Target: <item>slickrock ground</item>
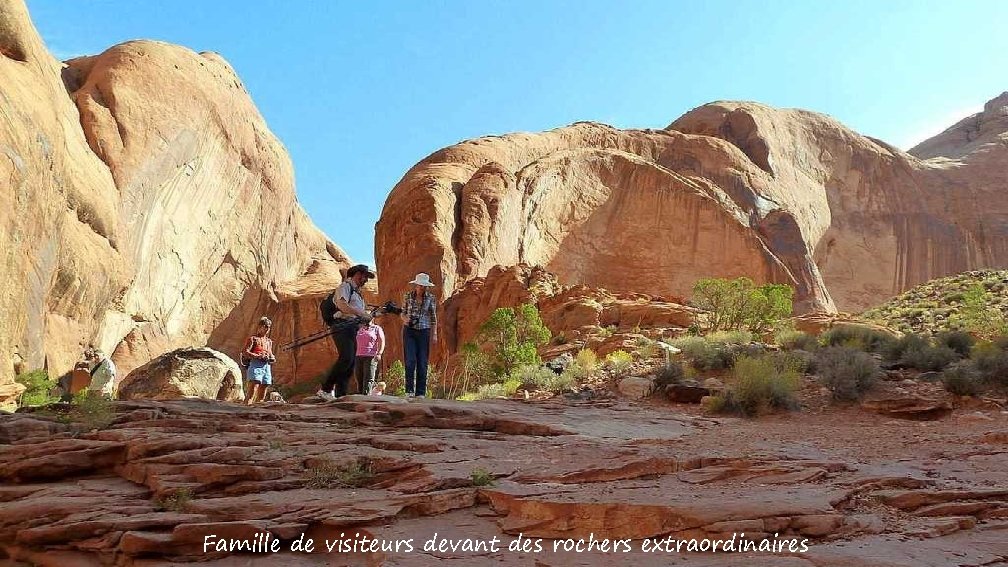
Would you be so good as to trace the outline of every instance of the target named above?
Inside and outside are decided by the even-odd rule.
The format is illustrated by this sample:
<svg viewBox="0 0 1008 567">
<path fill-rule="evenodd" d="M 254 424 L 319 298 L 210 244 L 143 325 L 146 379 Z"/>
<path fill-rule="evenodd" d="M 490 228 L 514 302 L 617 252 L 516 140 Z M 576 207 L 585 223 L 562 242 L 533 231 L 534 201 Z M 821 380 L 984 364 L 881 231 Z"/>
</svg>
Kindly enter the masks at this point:
<svg viewBox="0 0 1008 567">
<path fill-rule="evenodd" d="M 526 402 L 504 400 L 478 403 L 353 399 L 322 405 L 274 405 L 251 409 L 225 402 L 115 402 L 115 421 L 106 430 L 76 433 L 60 421 L 24 414 L 0 416 L 0 551 L 8 561 L 42 565 L 161 565 L 198 560 L 217 565 L 596 565 L 600 564 L 805 567 L 988 566 L 1008 564 L 1008 416 L 997 407 L 973 404 L 935 422 L 892 419 L 856 408 L 836 409 L 806 396 L 806 411 L 747 420 L 702 417 L 694 407 L 610 400 Z M 265 529 L 287 542 L 304 532 L 318 541 L 348 532 L 386 539 L 414 539 L 415 553 L 366 555 L 286 554 L 278 556 L 202 554 L 203 536 L 246 537 Z M 660 537 L 729 537 L 733 532 L 810 539 L 808 554 L 642 554 L 640 539 Z M 544 554 L 423 552 L 419 549 L 434 533 L 449 538 L 547 538 Z M 589 538 L 633 538 L 632 554 L 553 553 L 550 538 Z M 368 462 L 374 474 L 355 488 L 313 488 L 333 465 Z M 475 469 L 486 469 L 495 479 L 494 485 L 474 487 L 470 477 Z M 170 500 L 183 489 L 193 496 Z"/>
</svg>

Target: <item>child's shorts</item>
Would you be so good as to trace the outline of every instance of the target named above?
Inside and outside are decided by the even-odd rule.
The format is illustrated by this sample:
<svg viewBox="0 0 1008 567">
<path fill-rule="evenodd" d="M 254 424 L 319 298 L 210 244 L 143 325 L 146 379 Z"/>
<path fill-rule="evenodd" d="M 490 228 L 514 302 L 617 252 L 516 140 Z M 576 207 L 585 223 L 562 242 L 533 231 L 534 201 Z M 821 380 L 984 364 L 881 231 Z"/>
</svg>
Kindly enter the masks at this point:
<svg viewBox="0 0 1008 567">
<path fill-rule="evenodd" d="M 247 371 L 247 379 L 251 382 L 267 385 L 272 385 L 272 380 L 271 371 L 269 362 L 254 359 L 249 362 L 249 365 Z"/>
</svg>

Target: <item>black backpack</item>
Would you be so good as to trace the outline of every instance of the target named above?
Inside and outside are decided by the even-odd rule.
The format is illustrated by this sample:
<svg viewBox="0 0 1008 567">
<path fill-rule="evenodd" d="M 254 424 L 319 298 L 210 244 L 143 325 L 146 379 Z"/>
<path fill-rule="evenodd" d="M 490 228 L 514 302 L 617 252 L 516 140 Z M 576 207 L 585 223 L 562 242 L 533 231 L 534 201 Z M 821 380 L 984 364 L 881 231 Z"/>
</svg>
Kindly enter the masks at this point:
<svg viewBox="0 0 1008 567">
<path fill-rule="evenodd" d="M 335 291 L 333 291 L 324 298 L 320 304 L 320 311 L 322 319 L 325 325 L 330 326 L 334 325 L 336 322 L 336 314 L 338 310 L 334 300 L 335 295 Z"/>
</svg>

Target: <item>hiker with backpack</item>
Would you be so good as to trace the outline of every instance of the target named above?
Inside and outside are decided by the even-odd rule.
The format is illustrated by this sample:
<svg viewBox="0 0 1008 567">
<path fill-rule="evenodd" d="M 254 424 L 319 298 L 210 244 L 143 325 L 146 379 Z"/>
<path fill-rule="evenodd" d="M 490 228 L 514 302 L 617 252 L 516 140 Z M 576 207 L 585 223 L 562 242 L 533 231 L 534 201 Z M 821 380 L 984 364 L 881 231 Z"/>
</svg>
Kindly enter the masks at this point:
<svg viewBox="0 0 1008 567">
<path fill-rule="evenodd" d="M 371 315 L 367 310 L 361 291 L 368 280 L 376 276 L 366 265 L 355 265 L 348 269 L 344 280 L 322 306 L 323 319 L 327 319 L 328 304 L 330 300 L 335 308 L 335 312 L 324 322 L 333 329 L 332 337 L 338 352 L 338 359 L 331 369 L 316 396 L 329 402 L 348 393 L 348 384 L 356 363 L 356 336 L 361 323 L 371 322 Z"/>
<path fill-rule="evenodd" d="M 437 300 L 431 290 L 434 285 L 427 273 L 420 273 L 409 283 L 414 288 L 405 294 L 401 316 L 404 325 L 403 334 L 406 397 L 424 398 L 426 394 L 429 355 L 431 342 L 437 342 Z"/>
<path fill-rule="evenodd" d="M 89 394 L 97 394 L 106 398 L 111 399 L 114 395 L 117 370 L 112 360 L 108 357 L 99 349 L 92 349 L 87 352 L 86 356 L 90 362 L 94 364 L 90 372 L 91 379 L 88 388 Z"/>
<path fill-rule="evenodd" d="M 271 364 L 276 361 L 273 351 L 272 340 L 268 337 L 272 324 L 271 320 L 264 316 L 259 321 L 256 334 L 250 337 L 242 354 L 242 362 L 247 362 L 247 378 L 252 389 L 247 399 L 246 404 L 250 405 L 264 401 L 267 391 L 272 383 Z"/>
</svg>

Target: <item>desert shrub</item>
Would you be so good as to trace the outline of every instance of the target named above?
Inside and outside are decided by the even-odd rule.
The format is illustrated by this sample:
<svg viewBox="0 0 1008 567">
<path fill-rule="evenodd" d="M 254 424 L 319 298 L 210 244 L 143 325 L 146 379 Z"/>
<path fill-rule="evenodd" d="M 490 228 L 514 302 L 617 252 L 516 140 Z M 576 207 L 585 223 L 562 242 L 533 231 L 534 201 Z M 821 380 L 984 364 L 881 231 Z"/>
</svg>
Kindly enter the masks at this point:
<svg viewBox="0 0 1008 567">
<path fill-rule="evenodd" d="M 494 483 L 494 477 L 488 470 L 481 468 L 474 468 L 470 476 L 473 487 L 492 486 Z"/>
<path fill-rule="evenodd" d="M 775 341 L 777 345 L 786 350 L 795 350 L 814 351 L 818 346 L 818 341 L 816 337 L 806 332 L 794 330 L 783 330 L 775 333 Z"/>
<path fill-rule="evenodd" d="M 867 352 L 880 353 L 884 352 L 896 339 L 891 335 L 882 331 L 855 325 L 837 325 L 822 333 L 820 340 L 824 346 L 843 346 Z"/>
<path fill-rule="evenodd" d="M 85 430 L 103 429 L 109 426 L 114 420 L 116 416 L 113 402 L 99 393 L 82 390 L 73 397 L 72 407 L 69 416 L 72 421 L 80 424 Z"/>
<path fill-rule="evenodd" d="M 605 338 L 609 338 L 615 333 L 616 329 L 616 325 L 609 325 L 611 326 L 600 327 L 599 333 L 601 337 Z"/>
<path fill-rule="evenodd" d="M 193 498 L 193 493 L 191 489 L 187 488 L 179 488 L 171 493 L 156 500 L 155 505 L 156 509 L 160 511 L 168 511 L 180 513 L 185 512 L 189 504 Z"/>
<path fill-rule="evenodd" d="M 329 460 L 322 460 L 307 470 L 306 487 L 320 489 L 337 487 L 348 488 L 361 488 L 371 483 L 374 477 L 374 473 L 370 459 L 364 457 L 345 463 L 337 464 Z"/>
<path fill-rule="evenodd" d="M 479 386 L 476 391 L 460 397 L 459 399 L 465 401 L 475 401 L 488 399 L 509 397 L 508 394 L 503 384 L 499 383 L 491 383 Z"/>
<path fill-rule="evenodd" d="M 1008 386 L 1008 349 L 1003 347 L 1003 341 L 977 343 L 971 354 L 973 365 L 981 380 L 990 384 Z"/>
<path fill-rule="evenodd" d="M 48 373 L 44 370 L 36 370 L 30 372 L 18 375 L 15 379 L 16 382 L 25 386 L 25 390 L 20 397 L 20 405 L 23 407 L 45 405 L 59 401 L 59 397 L 51 395 L 51 391 L 57 386 L 56 380 L 49 377 Z"/>
<path fill-rule="evenodd" d="M 632 355 L 625 351 L 621 350 L 617 350 L 606 356 L 606 363 L 614 372 L 619 373 L 625 372 L 629 368 L 633 361 Z"/>
<path fill-rule="evenodd" d="M 948 331 L 937 334 L 935 338 L 938 344 L 948 347 L 956 353 L 960 358 L 964 358 L 968 357 L 976 341 L 974 337 L 968 333 L 963 331 Z"/>
<path fill-rule="evenodd" d="M 790 315 L 792 308 L 793 290 L 790 286 L 779 284 L 768 284 L 757 287 L 751 279 L 744 277 L 733 279 L 710 278 L 698 280 L 693 287 L 692 304 L 708 312 L 708 327 L 710 331 L 729 330 L 746 330 L 759 334 L 784 317 Z"/>
<path fill-rule="evenodd" d="M 522 384 L 520 381 L 512 378 L 507 380 L 502 383 L 502 386 L 505 396 L 510 396 L 514 395 Z"/>
<path fill-rule="evenodd" d="M 753 333 L 746 330 L 735 330 L 731 331 L 717 331 L 710 333 L 704 337 L 707 342 L 719 344 L 730 344 L 743 345 L 751 343 L 754 339 Z"/>
<path fill-rule="evenodd" d="M 899 362 L 906 367 L 913 368 L 923 371 L 938 371 L 943 369 L 960 358 L 953 349 L 943 345 L 928 345 L 920 349 L 912 349 L 904 352 Z"/>
<path fill-rule="evenodd" d="M 543 390 L 558 394 L 572 389 L 577 382 L 580 373 L 576 364 L 567 368 L 560 375 L 553 373 L 544 381 L 540 387 Z"/>
<path fill-rule="evenodd" d="M 576 364 L 587 373 L 592 373 L 598 368 L 598 359 L 597 355 L 593 350 L 586 348 L 583 349 L 579 350 L 575 358 L 575 364 Z"/>
<path fill-rule="evenodd" d="M 532 384 L 540 388 L 552 377 L 556 375 L 554 371 L 548 368 L 542 366 L 528 365 L 523 365 L 515 370 L 510 378 L 517 381 L 521 384 Z"/>
<path fill-rule="evenodd" d="M 669 386 L 680 383 L 688 377 L 685 369 L 682 364 L 676 361 L 670 361 L 659 369 L 656 374 L 654 382 L 656 386 L 663 387 Z"/>
<path fill-rule="evenodd" d="M 734 353 L 731 347 L 726 344 L 712 342 L 702 337 L 685 336 L 672 341 L 673 346 L 680 349 L 684 358 L 690 361 L 691 365 L 698 370 L 703 371 L 721 370 L 732 367 L 734 359 Z"/>
<path fill-rule="evenodd" d="M 974 396 L 982 392 L 983 386 L 979 375 L 971 362 L 964 361 L 950 366 L 943 371 L 941 377 L 944 388 L 950 393 L 961 396 Z"/>
<path fill-rule="evenodd" d="M 747 416 L 753 416 L 772 409 L 794 409 L 798 407 L 797 392 L 800 385 L 800 374 L 796 368 L 770 356 L 763 355 L 755 357 L 741 356 L 735 362 L 732 378 L 726 386 L 726 391 L 713 398 L 721 398 L 708 403 L 718 407 L 718 411 L 737 413 Z"/>
<path fill-rule="evenodd" d="M 816 363 L 817 372 L 831 392 L 834 399 L 840 401 L 851 401 L 859 399 L 862 395 L 873 387 L 881 375 L 881 371 L 877 362 L 870 354 L 852 347 L 837 346 L 820 349 L 817 354 Z"/>
<path fill-rule="evenodd" d="M 543 323 L 538 310 L 533 304 L 524 304 L 514 308 L 497 308 L 480 327 L 477 339 L 480 343 L 489 344 L 492 350 L 491 368 L 497 376 L 508 376 L 517 367 L 526 364 L 540 365 L 542 362 L 537 351 L 538 347 L 547 344 L 552 336 L 549 330 Z"/>
<path fill-rule="evenodd" d="M 661 351 L 656 341 L 653 340 L 646 337 L 638 337 L 635 341 L 635 350 L 638 357 L 644 359 L 652 359 L 661 355 Z"/>
</svg>

